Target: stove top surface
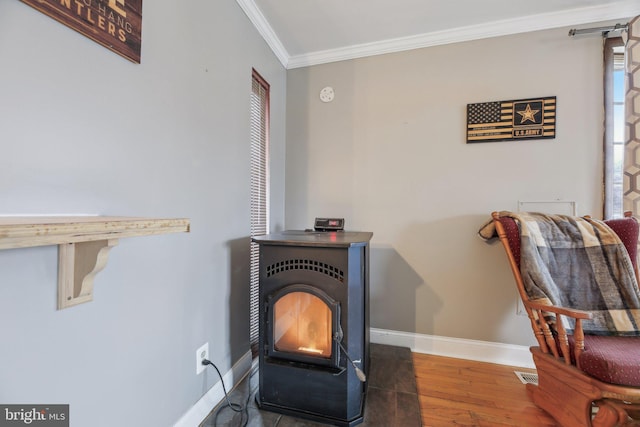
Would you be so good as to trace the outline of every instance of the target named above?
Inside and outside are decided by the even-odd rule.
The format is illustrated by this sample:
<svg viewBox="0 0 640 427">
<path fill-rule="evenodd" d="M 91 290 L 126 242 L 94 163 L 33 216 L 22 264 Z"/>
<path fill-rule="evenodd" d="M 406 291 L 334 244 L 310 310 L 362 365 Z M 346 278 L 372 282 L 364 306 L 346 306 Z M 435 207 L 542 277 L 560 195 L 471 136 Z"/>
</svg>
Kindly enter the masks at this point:
<svg viewBox="0 0 640 427">
<path fill-rule="evenodd" d="M 363 245 L 368 243 L 373 236 L 373 232 L 347 231 L 331 231 L 327 232 L 323 231 L 305 230 L 286 230 L 280 232 L 259 236 L 253 237 L 252 240 L 260 244 L 291 244 L 333 246 L 344 246 Z"/>
</svg>

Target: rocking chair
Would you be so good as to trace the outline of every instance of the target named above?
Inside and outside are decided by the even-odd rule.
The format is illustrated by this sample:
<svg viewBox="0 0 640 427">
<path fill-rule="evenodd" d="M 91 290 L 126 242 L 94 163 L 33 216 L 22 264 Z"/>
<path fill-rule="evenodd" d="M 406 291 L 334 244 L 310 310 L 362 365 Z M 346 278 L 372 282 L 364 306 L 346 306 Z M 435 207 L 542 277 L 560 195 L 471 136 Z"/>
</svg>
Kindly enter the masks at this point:
<svg viewBox="0 0 640 427">
<path fill-rule="evenodd" d="M 538 385 L 527 384 L 527 392 L 534 403 L 548 413 L 563 427 L 604 426 L 640 426 L 640 336 L 601 335 L 590 335 L 583 330 L 583 322 L 589 322 L 595 315 L 591 312 L 564 306 L 548 305 L 529 299 L 521 269 L 521 228 L 514 217 L 495 212 L 492 214 L 495 231 L 505 248 L 518 290 L 538 344 L 530 349 L 538 374 Z M 636 283 L 638 278 L 637 251 L 639 229 L 638 222 L 625 212 L 625 218 L 605 221 L 603 222 L 617 234 L 629 254 Z M 567 274 L 572 274 L 573 266 L 566 265 Z"/>
</svg>

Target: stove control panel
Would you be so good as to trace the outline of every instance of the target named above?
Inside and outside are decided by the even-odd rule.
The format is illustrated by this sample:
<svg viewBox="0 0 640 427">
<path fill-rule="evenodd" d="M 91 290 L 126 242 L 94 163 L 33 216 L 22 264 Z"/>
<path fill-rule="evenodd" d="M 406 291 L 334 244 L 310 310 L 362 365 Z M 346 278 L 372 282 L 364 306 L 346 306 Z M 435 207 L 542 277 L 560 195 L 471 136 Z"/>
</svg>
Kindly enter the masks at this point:
<svg viewBox="0 0 640 427">
<path fill-rule="evenodd" d="M 314 229 L 316 231 L 344 231 L 344 218 L 315 218 Z"/>
</svg>

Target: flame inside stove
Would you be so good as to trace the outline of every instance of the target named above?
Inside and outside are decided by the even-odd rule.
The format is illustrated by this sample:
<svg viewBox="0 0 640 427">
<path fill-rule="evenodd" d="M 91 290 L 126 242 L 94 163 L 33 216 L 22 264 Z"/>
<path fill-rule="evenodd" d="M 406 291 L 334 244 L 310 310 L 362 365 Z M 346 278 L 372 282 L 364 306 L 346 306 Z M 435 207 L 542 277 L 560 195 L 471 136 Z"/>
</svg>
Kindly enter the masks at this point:
<svg viewBox="0 0 640 427">
<path fill-rule="evenodd" d="M 321 354 L 323 353 L 323 350 L 312 348 L 303 347 L 299 347 L 298 349 L 299 351 L 312 353 Z"/>
</svg>

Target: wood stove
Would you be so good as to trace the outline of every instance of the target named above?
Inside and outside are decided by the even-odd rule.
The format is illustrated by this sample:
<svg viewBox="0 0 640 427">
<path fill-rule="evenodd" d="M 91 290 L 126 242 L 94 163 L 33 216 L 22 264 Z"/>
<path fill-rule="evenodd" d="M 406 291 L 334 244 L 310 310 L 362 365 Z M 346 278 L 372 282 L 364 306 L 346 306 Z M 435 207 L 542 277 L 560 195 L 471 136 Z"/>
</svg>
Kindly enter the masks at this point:
<svg viewBox="0 0 640 427">
<path fill-rule="evenodd" d="M 260 245 L 259 296 L 261 313 L 259 323 L 259 389 L 256 395 L 257 404 L 263 409 L 340 426 L 352 426 L 362 422 L 369 364 L 369 242 L 372 232 L 351 232 L 285 231 L 253 238 Z"/>
</svg>

